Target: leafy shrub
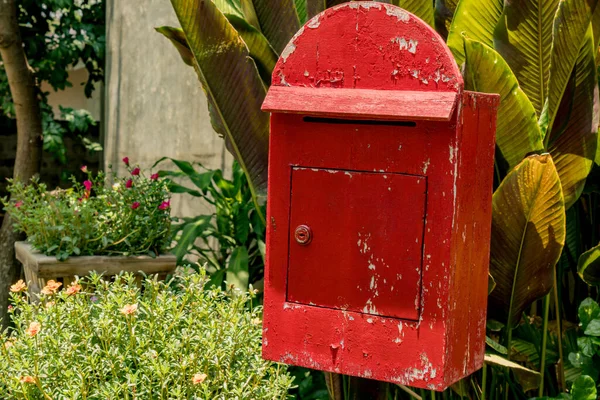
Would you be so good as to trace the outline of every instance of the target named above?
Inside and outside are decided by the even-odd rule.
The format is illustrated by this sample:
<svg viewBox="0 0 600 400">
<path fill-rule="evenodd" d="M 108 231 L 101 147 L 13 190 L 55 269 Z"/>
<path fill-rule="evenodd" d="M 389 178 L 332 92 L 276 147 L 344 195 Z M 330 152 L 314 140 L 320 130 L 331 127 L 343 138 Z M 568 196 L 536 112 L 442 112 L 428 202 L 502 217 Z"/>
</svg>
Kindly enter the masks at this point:
<svg viewBox="0 0 600 400">
<path fill-rule="evenodd" d="M 47 187 L 35 177 L 28 186 L 21 182 L 11 180 L 8 188 L 12 195 L 10 201 L 4 199 L 5 209 L 16 221 L 16 229 L 25 233 L 35 249 L 48 255 L 54 255 L 61 261 L 72 255 L 115 255 L 158 254 L 164 251 L 169 242 L 170 224 L 170 207 L 167 183 L 154 174 L 149 179 L 136 167 L 132 169 L 126 159 L 131 176 L 127 178 L 112 177 L 116 183 L 111 187 L 104 184 L 105 176 L 101 173 L 95 177 L 83 167 L 89 178 L 81 184 L 73 179 L 73 187 L 67 190 L 47 191 Z"/>
<path fill-rule="evenodd" d="M 51 281 L 38 304 L 30 304 L 22 282 L 13 286 L 11 317 L 14 327 L 0 335 L 0 396 L 13 399 L 72 398 L 105 399 L 135 398 L 204 399 L 285 399 L 292 382 L 284 367 L 261 359 L 260 350 L 261 326 L 261 309 L 246 307 L 254 295 L 235 290 L 223 291 L 219 289 L 203 290 L 206 282 L 205 273 L 175 278 L 168 284 L 147 278 L 140 289 L 132 275 L 117 276 L 113 284 L 93 275 L 58 293 Z"/>
<path fill-rule="evenodd" d="M 191 218 L 182 218 L 179 224 L 174 224 L 172 230 L 176 245 L 173 250 L 180 264 L 190 263 L 189 255 L 200 257 L 211 277 L 211 284 L 222 286 L 227 282 L 243 290 L 248 288 L 249 283 L 253 284 L 262 280 L 264 273 L 265 225 L 252 200 L 252 194 L 246 176 L 236 161 L 232 168 L 232 180 L 225 179 L 221 170 L 210 170 L 197 163 L 200 171 L 196 171 L 193 164 L 185 161 L 170 159 L 178 167 L 178 171 L 159 171 L 159 176 L 169 177 L 168 186 L 171 193 L 186 193 L 202 200 L 214 207 L 214 214 L 202 215 Z M 182 179 L 186 179 L 184 184 L 178 184 Z M 186 186 L 189 182 L 193 187 Z"/>
</svg>

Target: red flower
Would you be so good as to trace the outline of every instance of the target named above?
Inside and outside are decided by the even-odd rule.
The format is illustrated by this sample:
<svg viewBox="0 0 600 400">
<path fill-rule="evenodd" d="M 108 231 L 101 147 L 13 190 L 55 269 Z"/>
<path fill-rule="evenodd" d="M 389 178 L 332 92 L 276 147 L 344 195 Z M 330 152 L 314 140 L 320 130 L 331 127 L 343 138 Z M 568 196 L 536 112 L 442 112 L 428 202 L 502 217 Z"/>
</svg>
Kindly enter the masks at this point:
<svg viewBox="0 0 600 400">
<path fill-rule="evenodd" d="M 20 208 L 23 204 L 23 202 L 24 201 L 20 200 L 16 202 L 15 205 L 16 208 Z"/>
<path fill-rule="evenodd" d="M 92 186 L 92 182 L 88 180 L 87 180 L 83 182 L 84 188 L 85 186 L 86 191 L 91 191 Z"/>
<path fill-rule="evenodd" d="M 159 176 L 159 174 L 157 173 L 155 173 L 151 175 L 150 179 L 153 180 L 158 180 Z"/>
<path fill-rule="evenodd" d="M 140 203 L 136 201 L 132 203 L 131 208 L 135 210 L 136 209 L 140 206 Z"/>
<path fill-rule="evenodd" d="M 129 166 L 129 159 L 128 157 L 124 157 L 122 160 L 126 166 Z"/>
<path fill-rule="evenodd" d="M 140 173 L 140 169 L 136 167 L 137 168 L 135 168 L 131 171 L 131 175 L 136 176 L 138 176 Z"/>
<path fill-rule="evenodd" d="M 82 167 L 80 168 L 82 172 L 87 173 L 88 171 L 88 170 L 86 165 L 82 165 L 84 166 L 80 166 Z"/>
<path fill-rule="evenodd" d="M 125 185 L 126 188 L 131 188 L 133 184 L 133 183 L 132 179 L 128 179 Z"/>
<path fill-rule="evenodd" d="M 158 207 L 159 210 L 164 210 L 169 208 L 170 206 L 170 201 L 163 201 Z"/>
</svg>

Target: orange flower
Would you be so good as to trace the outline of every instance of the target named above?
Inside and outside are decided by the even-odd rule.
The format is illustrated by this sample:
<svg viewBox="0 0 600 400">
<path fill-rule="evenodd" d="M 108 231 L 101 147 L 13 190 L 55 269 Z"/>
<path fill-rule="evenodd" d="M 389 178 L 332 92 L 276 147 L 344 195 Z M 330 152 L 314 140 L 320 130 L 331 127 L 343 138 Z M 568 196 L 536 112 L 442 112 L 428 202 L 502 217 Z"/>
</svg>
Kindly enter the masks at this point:
<svg viewBox="0 0 600 400">
<path fill-rule="evenodd" d="M 193 377 L 192 381 L 194 385 L 197 385 L 202 383 L 206 380 L 207 376 L 207 375 L 203 373 L 201 374 L 195 374 Z"/>
<path fill-rule="evenodd" d="M 74 283 L 66 289 L 66 293 L 69 295 L 73 295 L 80 292 L 82 288 L 80 284 Z"/>
<path fill-rule="evenodd" d="M 42 294 L 49 295 L 56 293 L 56 292 L 62 285 L 62 283 L 54 281 L 55 280 L 49 280 L 46 285 L 41 291 Z"/>
<path fill-rule="evenodd" d="M 36 379 L 34 377 L 30 376 L 21 376 L 20 378 L 20 382 L 23 383 L 27 383 L 34 384 L 36 383 Z"/>
<path fill-rule="evenodd" d="M 130 315 L 135 313 L 136 312 L 138 307 L 137 304 L 128 304 L 130 305 L 126 305 L 119 311 L 123 314 L 126 315 Z"/>
<path fill-rule="evenodd" d="M 14 293 L 18 293 L 26 290 L 27 288 L 27 287 L 23 280 L 19 280 L 18 282 L 12 285 L 11 284 L 10 291 Z"/>
<path fill-rule="evenodd" d="M 27 330 L 26 329 L 26 334 L 31 337 L 32 337 L 36 336 L 39 332 L 41 328 L 41 324 L 39 322 L 35 321 L 34 321 L 32 322 L 31 322 Z"/>
</svg>

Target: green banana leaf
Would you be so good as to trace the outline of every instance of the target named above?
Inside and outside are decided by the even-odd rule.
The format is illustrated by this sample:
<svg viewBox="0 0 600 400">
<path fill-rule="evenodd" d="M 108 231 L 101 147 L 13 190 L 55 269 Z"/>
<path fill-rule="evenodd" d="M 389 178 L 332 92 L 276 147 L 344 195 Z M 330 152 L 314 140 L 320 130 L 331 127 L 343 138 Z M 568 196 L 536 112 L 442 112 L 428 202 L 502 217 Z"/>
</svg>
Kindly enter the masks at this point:
<svg viewBox="0 0 600 400">
<path fill-rule="evenodd" d="M 566 208 L 571 207 L 582 193 L 586 179 L 593 165 L 598 144 L 599 100 L 596 66 L 596 56 L 597 50 L 594 46 L 594 42 L 592 26 L 589 24 L 586 36 L 569 83 L 562 100 L 558 115 L 552 129 L 548 135 L 548 151 L 551 153 L 561 181 Z"/>
<path fill-rule="evenodd" d="M 235 15 L 226 15 L 228 20 L 240 35 L 248 47 L 251 56 L 255 61 L 261 77 L 267 86 L 270 86 L 272 72 L 278 59 L 278 56 L 264 35 L 255 28 L 244 19 Z"/>
<path fill-rule="evenodd" d="M 524 310 L 535 300 L 549 292 L 553 284 L 553 270 L 562 250 L 565 240 L 565 219 L 564 202 L 559 179 L 550 154 L 529 156 L 509 172 L 494 194 L 493 199 L 490 271 L 496 282 L 496 289 L 490 293 L 488 310 L 491 318 L 507 321 L 508 330 L 513 328 L 519 320 Z"/>
<path fill-rule="evenodd" d="M 497 122 L 496 143 L 502 155 L 511 168 L 517 164 L 529 153 L 544 149 L 535 111 L 531 103 L 519 86 L 517 80 L 506 63 L 499 54 L 489 47 L 479 42 L 465 38 L 466 72 L 465 84 L 467 88 L 486 93 L 497 93 L 501 96 Z"/>
<path fill-rule="evenodd" d="M 553 40 L 551 52 L 550 71 L 548 87 L 547 115 L 543 115 L 540 122 L 545 136 L 547 132 L 551 131 L 562 99 L 570 79 L 588 30 L 598 0 L 565 0 L 560 2 L 554 22 L 553 33 Z M 548 143 L 547 136 L 544 143 Z"/>
<path fill-rule="evenodd" d="M 493 36 L 494 30 L 501 16 L 503 8 L 504 0 L 460 0 L 456 9 L 450 28 L 448 35 L 447 44 L 452 52 L 458 65 L 461 65 L 465 60 L 465 52 L 464 37 L 468 38 L 472 40 L 480 42 L 491 47 L 493 46 Z"/>
<path fill-rule="evenodd" d="M 216 132 L 224 137 L 228 149 L 234 156 L 247 176 L 252 194 L 259 211 L 259 197 L 266 193 L 269 125 L 268 114 L 261 112 L 260 107 L 266 94 L 266 89 L 261 79 L 254 61 L 243 39 L 230 23 L 222 12 L 210 0 L 171 0 L 172 4 L 184 32 L 188 44 L 194 57 L 194 66 L 208 100 L 212 125 Z"/>
<path fill-rule="evenodd" d="M 598 245 L 585 252 L 579 257 L 578 264 L 578 274 L 587 284 L 595 286 L 600 286 L 600 245 Z"/>
<path fill-rule="evenodd" d="M 300 25 L 303 25 L 307 20 L 307 0 L 294 0 L 295 4 L 295 8 L 297 13 Z"/>
<path fill-rule="evenodd" d="M 432 0 L 392 0 L 391 3 L 400 7 L 410 12 L 420 18 L 432 27 L 434 27 L 434 8 Z"/>
<path fill-rule="evenodd" d="M 434 13 L 435 27 L 438 33 L 445 39 L 448 37 L 448 33 L 450 29 L 453 17 L 458 4 L 459 0 L 436 0 Z"/>
<path fill-rule="evenodd" d="M 255 15 L 261 31 L 267 39 L 279 56 L 291 38 L 299 29 L 301 25 L 300 16 L 296 8 L 295 0 L 242 0 L 242 7 L 246 15 L 247 10 L 253 9 Z M 306 7 L 304 10 L 304 18 L 306 14 Z"/>
<path fill-rule="evenodd" d="M 553 24 L 559 0 L 525 0 L 521 1 L 507 2 L 494 34 L 494 47 L 507 63 L 515 75 L 521 88 L 525 93 L 534 107 L 538 116 L 541 114 L 547 94 L 547 90 L 549 74 Z"/>
<path fill-rule="evenodd" d="M 211 0 L 221 12 L 226 15 L 234 15 L 238 17 L 243 17 L 243 13 L 242 10 L 241 5 L 239 1 L 229 0 Z"/>
</svg>

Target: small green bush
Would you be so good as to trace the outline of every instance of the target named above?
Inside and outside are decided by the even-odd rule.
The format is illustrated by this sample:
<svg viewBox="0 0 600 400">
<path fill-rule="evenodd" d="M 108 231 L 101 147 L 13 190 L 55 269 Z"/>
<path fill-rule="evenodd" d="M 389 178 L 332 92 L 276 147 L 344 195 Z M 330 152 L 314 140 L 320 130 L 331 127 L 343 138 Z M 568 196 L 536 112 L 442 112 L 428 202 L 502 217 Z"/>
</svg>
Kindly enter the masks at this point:
<svg viewBox="0 0 600 400">
<path fill-rule="evenodd" d="M 47 255 L 54 255 L 61 261 L 72 255 L 132 255 L 147 254 L 156 255 L 164 252 L 170 241 L 170 204 L 167 183 L 156 174 L 146 177 L 140 169 L 129 167 L 129 161 L 126 157 L 124 161 L 130 173 L 129 177 L 123 178 L 113 177 L 114 185 L 105 186 L 105 176 L 101 173 L 95 177 L 83 167 L 89 178 L 81 184 L 73 178 L 73 187 L 66 190 L 58 189 L 52 192 L 47 192 L 47 187 L 35 178 L 27 185 L 21 182 L 10 180 L 8 188 L 11 193 L 11 201 L 4 200 L 5 210 L 16 220 L 15 228 L 25 233 L 29 241 L 35 249 Z"/>
<path fill-rule="evenodd" d="M 261 309 L 251 306 L 252 293 L 246 294 L 238 290 L 223 291 L 219 289 L 205 290 L 206 277 L 202 274 L 175 278 L 168 284 L 147 278 L 140 289 L 132 275 L 117 276 L 112 284 L 94 274 L 59 292 L 55 283 L 48 285 L 38 304 L 30 304 L 22 281 L 13 285 L 11 317 L 14 326 L 0 335 L 0 398 L 19 399 L 279 399 L 286 398 L 293 379 L 288 375 L 285 367 L 261 359 Z"/>
</svg>

